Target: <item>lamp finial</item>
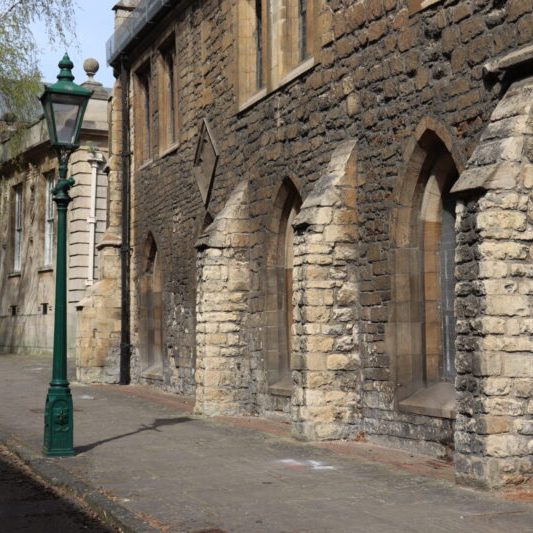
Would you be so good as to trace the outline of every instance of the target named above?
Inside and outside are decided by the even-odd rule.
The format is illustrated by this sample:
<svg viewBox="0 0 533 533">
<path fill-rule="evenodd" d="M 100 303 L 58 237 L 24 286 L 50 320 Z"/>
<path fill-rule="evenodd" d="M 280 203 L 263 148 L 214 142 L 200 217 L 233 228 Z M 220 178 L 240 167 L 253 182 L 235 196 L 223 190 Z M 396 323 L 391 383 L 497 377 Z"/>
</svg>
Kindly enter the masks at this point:
<svg viewBox="0 0 533 533">
<path fill-rule="evenodd" d="M 67 53 L 66 52 L 61 60 L 58 64 L 60 71 L 57 77 L 57 79 L 61 81 L 63 80 L 70 81 L 74 81 L 74 76 L 72 73 L 72 69 L 74 66 Z"/>
</svg>

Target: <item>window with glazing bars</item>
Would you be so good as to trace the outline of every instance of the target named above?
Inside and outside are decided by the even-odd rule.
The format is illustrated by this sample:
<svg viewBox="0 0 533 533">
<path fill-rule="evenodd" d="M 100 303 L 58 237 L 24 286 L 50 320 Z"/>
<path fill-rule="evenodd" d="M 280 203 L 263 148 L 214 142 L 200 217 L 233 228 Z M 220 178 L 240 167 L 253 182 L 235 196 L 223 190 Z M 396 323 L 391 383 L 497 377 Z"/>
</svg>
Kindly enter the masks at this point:
<svg viewBox="0 0 533 533">
<path fill-rule="evenodd" d="M 44 235 L 44 266 L 50 266 L 53 262 L 53 253 L 54 245 L 53 247 L 54 235 L 54 215 L 55 211 L 52 191 L 55 183 L 55 177 L 53 171 L 45 176 L 45 192 Z"/>
<path fill-rule="evenodd" d="M 263 90 L 272 91 L 287 79 L 294 70 L 311 58 L 313 53 L 314 4 L 315 0 L 238 0 L 238 72 L 239 100 L 241 104 L 253 97 Z"/>
<path fill-rule="evenodd" d="M 152 155 L 152 143 L 151 120 L 152 111 L 151 102 L 151 72 L 150 61 L 136 71 L 135 96 L 135 106 L 134 110 L 135 118 L 135 154 L 139 159 L 138 163 L 142 163 L 149 160 Z"/>
<path fill-rule="evenodd" d="M 21 269 L 21 254 L 23 230 L 23 207 L 22 184 L 15 187 L 15 203 L 14 226 L 14 260 L 13 267 L 15 272 L 19 272 Z"/>
<path fill-rule="evenodd" d="M 159 116 L 160 130 L 160 148 L 164 149 L 176 142 L 177 135 L 176 82 L 176 72 L 175 65 L 176 57 L 174 37 L 172 36 L 160 50 L 161 62 L 161 73 L 160 92 L 159 96 L 160 102 Z"/>
</svg>

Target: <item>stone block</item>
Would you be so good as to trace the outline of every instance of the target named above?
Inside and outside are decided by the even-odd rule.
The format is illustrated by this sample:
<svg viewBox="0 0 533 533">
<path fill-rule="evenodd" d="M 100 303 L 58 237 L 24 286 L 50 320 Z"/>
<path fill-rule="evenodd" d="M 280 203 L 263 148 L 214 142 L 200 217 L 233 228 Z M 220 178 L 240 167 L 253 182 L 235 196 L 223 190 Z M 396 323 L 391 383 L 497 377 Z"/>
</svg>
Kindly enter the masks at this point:
<svg viewBox="0 0 533 533">
<path fill-rule="evenodd" d="M 516 420 L 514 424 L 514 426 L 516 430 L 519 434 L 524 435 L 533 436 L 533 420 Z"/>
<path fill-rule="evenodd" d="M 485 451 L 488 456 L 499 457 L 506 457 L 520 455 L 525 455 L 528 453 L 527 446 L 527 440 L 521 437 L 508 433 L 506 434 L 490 435 L 486 437 L 486 444 Z"/>
<path fill-rule="evenodd" d="M 490 377 L 482 381 L 481 389 L 483 393 L 489 396 L 498 396 L 507 395 L 511 390 L 512 384 L 512 380 L 506 378 L 494 377 Z"/>
<path fill-rule="evenodd" d="M 522 260 L 527 258 L 529 254 L 529 250 L 528 246 L 514 242 L 495 242 L 487 241 L 480 244 L 479 249 L 480 252 L 485 259 L 492 260 L 502 260 L 517 259 Z"/>
<path fill-rule="evenodd" d="M 481 279 L 492 278 L 502 278 L 508 275 L 508 265 L 502 261 L 486 260 L 482 260 L 479 265 L 479 276 Z M 531 270 L 533 277 L 533 267 Z M 510 267 L 513 268 L 514 264 Z"/>
<path fill-rule="evenodd" d="M 303 321 L 316 322 L 324 323 L 331 319 L 331 308 L 327 306 L 304 306 L 302 310 Z"/>
<path fill-rule="evenodd" d="M 336 295 L 336 301 L 337 305 L 342 306 L 347 306 L 354 305 L 357 301 L 358 292 L 357 289 L 357 285 L 354 283 L 345 283 L 339 290 Z"/>
<path fill-rule="evenodd" d="M 339 354 L 331 354 L 327 356 L 327 368 L 330 370 L 345 370 L 353 367 L 353 361 L 349 355 Z"/>
<path fill-rule="evenodd" d="M 478 228 L 482 231 L 485 236 L 489 237 L 493 234 L 495 230 L 508 229 L 513 229 L 519 231 L 524 231 L 527 225 L 526 214 L 522 212 L 507 210 L 498 210 L 493 209 L 480 213 L 477 218 Z"/>
<path fill-rule="evenodd" d="M 317 306 L 328 306 L 333 304 L 333 290 L 329 289 L 311 289 L 304 292 L 304 302 L 306 305 Z"/>
<path fill-rule="evenodd" d="M 506 7 L 507 7 L 508 19 L 511 20 L 515 20 L 521 16 L 526 13 L 530 13 L 533 9 L 530 2 L 527 0 L 509 0 Z"/>
<path fill-rule="evenodd" d="M 507 316 L 527 316 L 530 312 L 529 298 L 527 296 L 519 295 L 503 295 L 487 295 L 486 300 L 486 311 L 488 315 Z"/>
<path fill-rule="evenodd" d="M 323 371 L 327 370 L 327 356 L 323 353 L 306 353 L 303 364 L 304 368 L 311 371 Z"/>
<path fill-rule="evenodd" d="M 533 398 L 533 380 L 529 379 L 513 379 L 512 382 L 514 395 L 521 398 Z"/>
<path fill-rule="evenodd" d="M 483 404 L 487 413 L 496 416 L 522 416 L 526 410 L 526 405 L 523 400 L 512 398 L 487 398 L 483 400 Z"/>
<path fill-rule="evenodd" d="M 473 359 L 472 371 L 475 376 L 500 376 L 502 367 L 502 357 L 500 353 L 483 352 L 485 353 L 475 353 Z"/>
<path fill-rule="evenodd" d="M 497 416 L 485 415 L 477 418 L 475 424 L 475 431 L 480 434 L 495 434 L 506 433 L 510 431 L 512 427 L 512 420 L 510 417 L 502 416 Z"/>
<path fill-rule="evenodd" d="M 306 346 L 308 351 L 313 352 L 319 352 L 326 353 L 332 351 L 334 344 L 334 338 L 330 337 L 317 335 L 312 336 L 307 338 Z"/>
<path fill-rule="evenodd" d="M 326 226 L 324 232 L 324 239 L 328 242 L 355 242 L 357 238 L 357 233 L 358 231 L 356 225 L 346 225 L 333 224 Z"/>
<path fill-rule="evenodd" d="M 387 23 L 386 19 L 381 19 L 371 23 L 368 27 L 367 32 L 368 43 L 372 43 L 377 41 L 383 37 L 387 29 Z M 403 37 L 405 41 L 409 38 L 406 36 Z"/>
<path fill-rule="evenodd" d="M 533 378 L 533 353 L 525 354 L 520 354 L 510 353 L 504 355 L 502 358 L 502 372 L 504 376 L 524 378 Z M 533 351 L 533 340 L 527 337 L 520 337 L 516 340 L 520 341 L 518 346 L 515 347 L 518 349 Z M 527 344 L 527 346 L 523 346 L 523 344 Z"/>
<path fill-rule="evenodd" d="M 500 317 L 485 316 L 481 320 L 481 332 L 488 334 L 503 334 L 507 332 L 508 320 Z"/>
<path fill-rule="evenodd" d="M 316 371 L 307 371 L 305 378 L 306 387 L 310 389 L 316 389 L 323 388 L 327 386 L 331 386 L 333 384 L 334 376 L 330 372 Z"/>
</svg>

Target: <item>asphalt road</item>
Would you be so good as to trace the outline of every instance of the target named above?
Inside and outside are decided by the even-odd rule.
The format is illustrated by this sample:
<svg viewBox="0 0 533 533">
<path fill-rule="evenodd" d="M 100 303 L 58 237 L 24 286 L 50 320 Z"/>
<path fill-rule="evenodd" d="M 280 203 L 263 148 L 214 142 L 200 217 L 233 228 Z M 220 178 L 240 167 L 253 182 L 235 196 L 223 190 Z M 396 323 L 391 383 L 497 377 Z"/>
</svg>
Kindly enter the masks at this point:
<svg viewBox="0 0 533 533">
<path fill-rule="evenodd" d="M 15 459 L 0 447 L 0 531 L 7 533 L 25 532 L 30 533 L 109 533 L 113 531 L 99 522 L 69 501 L 61 498 L 53 492 L 33 479 Z"/>
</svg>

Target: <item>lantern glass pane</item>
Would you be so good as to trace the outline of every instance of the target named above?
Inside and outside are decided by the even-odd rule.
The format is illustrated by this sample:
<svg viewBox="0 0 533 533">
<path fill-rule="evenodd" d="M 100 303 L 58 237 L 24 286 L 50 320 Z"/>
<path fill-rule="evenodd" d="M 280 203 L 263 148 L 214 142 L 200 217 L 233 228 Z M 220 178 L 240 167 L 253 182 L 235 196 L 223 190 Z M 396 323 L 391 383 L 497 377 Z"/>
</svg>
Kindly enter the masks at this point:
<svg viewBox="0 0 533 533">
<path fill-rule="evenodd" d="M 60 102 L 53 102 L 53 112 L 55 117 L 55 121 L 57 138 L 57 142 L 61 144 L 73 144 L 75 140 L 77 120 L 80 107 L 79 104 Z"/>
</svg>

